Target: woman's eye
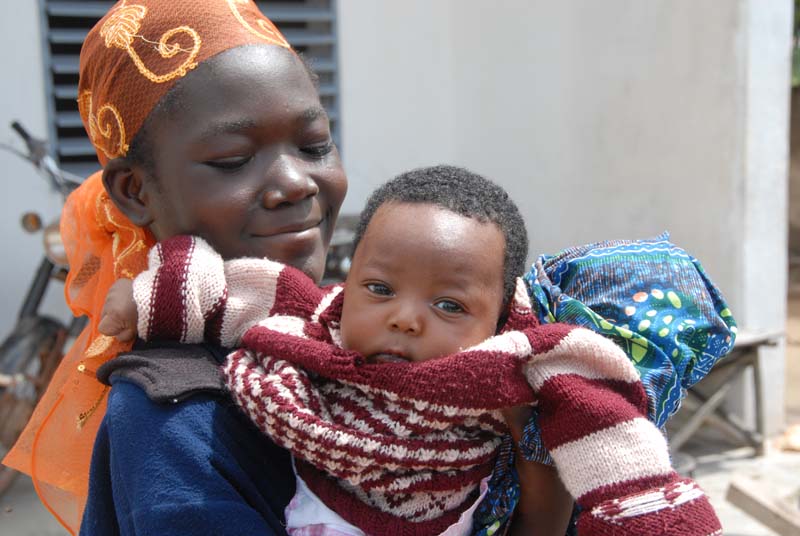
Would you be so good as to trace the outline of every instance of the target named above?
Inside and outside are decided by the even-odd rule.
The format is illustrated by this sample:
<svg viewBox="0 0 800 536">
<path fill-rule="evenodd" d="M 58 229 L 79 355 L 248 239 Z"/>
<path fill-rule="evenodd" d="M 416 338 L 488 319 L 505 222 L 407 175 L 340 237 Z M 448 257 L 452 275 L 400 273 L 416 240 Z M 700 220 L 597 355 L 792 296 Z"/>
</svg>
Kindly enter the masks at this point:
<svg viewBox="0 0 800 536">
<path fill-rule="evenodd" d="M 376 295 L 383 296 L 391 296 L 393 293 L 390 287 L 384 284 L 380 283 L 367 283 L 365 286 L 369 292 Z"/>
<path fill-rule="evenodd" d="M 436 302 L 433 306 L 447 313 L 455 314 L 465 312 L 465 309 L 458 303 L 452 300 L 447 299 L 443 299 Z"/>
<path fill-rule="evenodd" d="M 334 144 L 332 140 L 329 140 L 322 144 L 306 146 L 301 149 L 303 153 L 307 154 L 313 157 L 322 157 L 330 153 L 334 149 Z"/>
<path fill-rule="evenodd" d="M 233 171 L 242 168 L 252 160 L 252 156 L 245 156 L 243 157 L 236 157 L 216 159 L 204 162 L 204 164 L 210 167 L 226 171 Z"/>
</svg>

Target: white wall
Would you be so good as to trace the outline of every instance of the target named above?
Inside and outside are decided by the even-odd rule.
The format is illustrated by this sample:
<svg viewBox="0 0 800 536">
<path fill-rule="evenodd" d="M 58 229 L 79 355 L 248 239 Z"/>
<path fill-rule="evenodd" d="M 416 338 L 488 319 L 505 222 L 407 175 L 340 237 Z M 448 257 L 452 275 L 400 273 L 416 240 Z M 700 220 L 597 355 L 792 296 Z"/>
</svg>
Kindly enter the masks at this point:
<svg viewBox="0 0 800 536">
<path fill-rule="evenodd" d="M 410 167 L 439 162 L 462 164 L 494 178 L 513 193 L 528 221 L 532 255 L 605 238 L 642 238 L 669 230 L 674 241 L 698 257 L 727 296 L 741 325 L 782 329 L 785 320 L 786 212 L 786 157 L 792 1 L 718 0 L 703 2 L 608 0 L 603 2 L 522 0 L 486 3 L 475 0 L 387 2 L 339 0 L 343 149 L 352 188 L 345 209 L 356 212 L 375 185 Z M 767 355 L 770 430 L 782 424 L 782 353 Z"/>
<path fill-rule="evenodd" d="M 4 151 L 0 151 L 0 167 L 3 193 L 0 197 L 0 224 L 4 258 L 0 265 L 0 280 L 2 284 L 2 307 L 0 311 L 0 335 L 4 336 L 12 327 L 21 302 L 42 255 L 41 234 L 27 235 L 19 224 L 21 215 L 28 211 L 38 212 L 47 223 L 59 212 L 60 198 L 49 191 L 44 180 L 39 177 L 31 165 Z M 40 137 L 46 136 L 46 112 L 38 1 L 16 2 L 13 12 L 0 17 L 0 71 L 4 74 L 0 88 L 0 142 L 22 145 L 7 125 L 16 118 L 33 134 Z M 66 307 L 63 303 L 63 288 L 59 283 L 51 287 L 44 309 L 66 317 Z"/>
<path fill-rule="evenodd" d="M 457 115 L 462 124 L 458 131 L 477 134 L 460 138 L 457 158 L 508 185 L 516 194 L 528 219 L 533 252 L 552 252 L 568 245 L 609 238 L 640 238 L 671 230 L 674 240 L 707 261 L 709 268 L 727 288 L 734 282 L 725 257 L 737 239 L 728 229 L 729 209 L 734 193 L 728 186 L 736 174 L 740 116 L 735 53 L 737 16 L 734 2 L 688 3 L 616 0 L 601 2 L 498 2 L 496 16 L 488 17 L 477 10 L 478 2 L 465 2 L 474 9 L 455 9 L 461 19 L 456 46 L 469 61 L 458 62 L 458 108 L 477 112 Z M 495 36 L 491 47 L 473 37 L 482 33 Z M 707 240 L 710 233 L 719 239 Z"/>
<path fill-rule="evenodd" d="M 451 5 L 449 1 L 407 0 L 400 2 L 377 2 L 373 0 L 339 0 L 338 36 L 339 40 L 341 107 L 344 111 L 342 151 L 347 165 L 350 188 L 344 207 L 347 212 L 359 212 L 367 195 L 378 185 L 398 172 L 418 166 L 433 164 L 454 159 L 457 138 L 454 134 L 456 108 L 452 106 L 452 97 L 456 92 L 451 71 L 456 60 L 450 33 Z"/>
</svg>

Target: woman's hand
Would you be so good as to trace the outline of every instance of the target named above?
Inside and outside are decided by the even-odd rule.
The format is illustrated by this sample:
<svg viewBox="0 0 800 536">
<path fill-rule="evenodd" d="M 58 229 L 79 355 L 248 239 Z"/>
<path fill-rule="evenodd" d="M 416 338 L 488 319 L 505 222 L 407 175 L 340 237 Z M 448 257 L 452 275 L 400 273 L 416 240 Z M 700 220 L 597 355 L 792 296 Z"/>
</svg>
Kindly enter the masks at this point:
<svg viewBox="0 0 800 536">
<path fill-rule="evenodd" d="M 532 536 L 564 536 L 570 519 L 573 507 L 573 500 L 559 478 L 555 468 L 535 462 L 525 460 L 519 450 L 519 443 L 522 438 L 524 429 L 532 414 L 533 409 L 527 405 L 503 410 L 503 415 L 509 427 L 515 446 L 515 463 L 520 483 L 520 500 L 513 514 L 511 527 L 509 533 L 513 536 L 521 535 Z"/>
<path fill-rule="evenodd" d="M 111 287 L 108 292 L 101 315 L 101 319 L 98 325 L 98 329 L 102 334 L 113 337 L 122 342 L 129 342 L 134 340 L 137 334 L 138 311 L 133 295 L 133 282 L 129 279 L 118 279 Z"/>
</svg>

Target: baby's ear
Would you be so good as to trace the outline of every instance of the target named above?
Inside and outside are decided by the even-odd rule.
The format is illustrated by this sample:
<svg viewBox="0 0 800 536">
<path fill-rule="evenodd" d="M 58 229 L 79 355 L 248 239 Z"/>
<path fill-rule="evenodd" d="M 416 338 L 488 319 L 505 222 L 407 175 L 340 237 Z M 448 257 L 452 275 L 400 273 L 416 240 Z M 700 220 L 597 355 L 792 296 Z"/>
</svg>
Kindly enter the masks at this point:
<svg viewBox="0 0 800 536">
<path fill-rule="evenodd" d="M 143 171 L 125 158 L 121 157 L 110 160 L 104 168 L 102 179 L 108 195 L 119 209 L 131 222 L 140 227 L 147 227 L 154 221 L 148 201 L 149 197 L 147 189 L 153 189 L 153 179 L 146 178 Z"/>
</svg>

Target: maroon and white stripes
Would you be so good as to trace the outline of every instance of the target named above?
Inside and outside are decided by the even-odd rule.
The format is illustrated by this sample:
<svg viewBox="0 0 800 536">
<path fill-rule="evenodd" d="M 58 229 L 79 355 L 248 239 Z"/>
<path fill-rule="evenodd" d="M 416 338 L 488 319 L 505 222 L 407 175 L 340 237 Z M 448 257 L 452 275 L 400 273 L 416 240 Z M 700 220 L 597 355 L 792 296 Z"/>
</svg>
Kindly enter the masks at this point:
<svg viewBox="0 0 800 536">
<path fill-rule="evenodd" d="M 148 340 L 169 339 L 189 343 L 198 343 L 204 340 L 207 322 L 225 306 L 226 296 L 226 282 L 224 277 L 218 277 L 217 274 L 224 274 L 224 264 L 219 255 L 202 240 L 184 236 L 180 236 L 159 244 L 149 252 L 149 269 L 134 280 L 133 289 L 138 311 L 138 329 L 140 336 Z"/>
<path fill-rule="evenodd" d="M 538 395 L 542 438 L 556 464 L 560 477 L 571 494 L 583 508 L 579 522 L 579 533 L 596 535 L 663 534 L 683 534 L 702 535 L 721 534 L 720 525 L 706 496 L 693 482 L 681 479 L 672 469 L 666 438 L 647 418 L 647 400 L 635 368 L 613 342 L 585 330 L 567 330 L 555 324 L 541 327 L 540 332 L 550 330 L 564 334 L 557 346 L 528 361 L 524 368 L 526 377 Z"/>
<path fill-rule="evenodd" d="M 263 431 L 298 457 L 298 470 L 311 489 L 343 517 L 369 533 L 436 534 L 453 522 L 475 497 L 479 483 L 491 470 L 496 448 L 506 429 L 498 410 L 539 400 L 541 434 L 568 489 L 583 507 L 579 526 L 582 534 L 660 534 L 675 522 L 679 534 L 714 535 L 720 526 L 704 494 L 690 481 L 682 481 L 672 470 L 664 437 L 646 418 L 647 400 L 634 366 L 613 342 L 585 329 L 558 324 L 537 325 L 524 286 L 519 286 L 507 325 L 507 331 L 461 353 L 422 363 L 366 364 L 361 356 L 338 347 L 338 331 L 343 295 L 341 288 L 319 289 L 299 271 L 262 259 L 240 259 L 223 263 L 202 240 L 182 237 L 162 243 L 151 256 L 151 268 L 133 284 L 140 315 L 140 333 L 191 342 L 215 332 L 223 345 L 244 347 L 229 356 L 223 372 L 235 401 Z"/>
<path fill-rule="evenodd" d="M 719 536 L 723 534 L 719 521 L 704 492 L 692 480 L 675 477 L 663 485 L 654 485 L 642 491 L 600 502 L 581 514 L 577 526 L 579 534 L 606 536 L 654 535 L 673 536 Z"/>
</svg>

